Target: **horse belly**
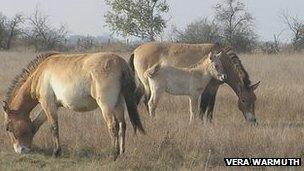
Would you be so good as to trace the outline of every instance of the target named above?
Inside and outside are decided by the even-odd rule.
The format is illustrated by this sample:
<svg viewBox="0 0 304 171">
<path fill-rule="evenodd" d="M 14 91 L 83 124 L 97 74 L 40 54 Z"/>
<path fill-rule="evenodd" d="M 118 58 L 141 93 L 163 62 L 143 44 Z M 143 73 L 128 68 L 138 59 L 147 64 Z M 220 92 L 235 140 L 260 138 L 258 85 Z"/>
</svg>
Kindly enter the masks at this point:
<svg viewBox="0 0 304 171">
<path fill-rule="evenodd" d="M 96 102 L 92 97 L 86 96 L 71 96 L 68 98 L 64 98 L 66 99 L 59 100 L 62 106 L 66 108 L 70 109 L 74 111 L 82 112 L 89 111 L 96 109 L 98 106 Z"/>
<path fill-rule="evenodd" d="M 176 80 L 178 81 L 170 80 L 172 81 L 168 81 L 166 91 L 167 92 L 174 95 L 188 95 L 189 93 L 189 85 L 183 82 Z"/>
<path fill-rule="evenodd" d="M 87 85 L 80 82 L 76 83 L 62 84 L 57 84 L 53 82 L 53 90 L 55 94 L 58 103 L 64 107 L 72 110 L 81 112 L 84 111 L 88 111 L 96 109 L 98 106 L 95 99 L 91 96 L 90 91 L 90 85 Z"/>
<path fill-rule="evenodd" d="M 175 95 L 188 95 L 189 93 L 189 86 L 188 79 L 190 78 L 185 77 L 181 77 L 181 75 L 174 75 L 176 74 L 168 76 L 166 81 L 167 83 L 166 92 Z"/>
</svg>

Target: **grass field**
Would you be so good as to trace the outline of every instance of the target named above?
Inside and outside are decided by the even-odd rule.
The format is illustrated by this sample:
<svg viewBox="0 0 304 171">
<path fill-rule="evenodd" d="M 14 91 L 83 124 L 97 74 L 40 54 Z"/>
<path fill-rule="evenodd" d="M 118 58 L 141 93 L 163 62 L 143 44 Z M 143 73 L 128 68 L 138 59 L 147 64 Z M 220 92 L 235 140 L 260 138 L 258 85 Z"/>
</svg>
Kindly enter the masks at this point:
<svg viewBox="0 0 304 171">
<path fill-rule="evenodd" d="M 204 125 L 198 121 L 189 126 L 188 121 L 189 114 L 187 97 L 180 97 L 164 96 L 157 110 L 155 119 L 150 119 L 143 105 L 139 106 L 141 117 L 148 135 L 134 135 L 128 120 L 127 132 L 126 153 L 121 156 L 114 163 L 109 157 L 111 144 L 105 123 L 101 118 L 99 110 L 87 113 L 77 113 L 60 108 L 59 117 L 61 144 L 63 148 L 63 155 L 57 159 L 51 157 L 52 146 L 50 131 L 46 123 L 34 138 L 35 152 L 27 155 L 19 155 L 15 154 L 2 124 L 0 134 L 0 170 L 100 170 L 117 170 L 121 169 L 148 170 L 152 169 L 159 170 L 232 170 L 245 168 L 229 168 L 224 167 L 224 157 L 299 157 L 304 158 L 304 87 L 304 54 L 283 54 L 274 56 L 262 55 L 240 55 L 242 61 L 249 73 L 253 82 L 262 81 L 256 92 L 257 98 L 256 115 L 260 125 L 254 127 L 247 124 L 242 114 L 237 107 L 237 97 L 227 85 L 221 86 L 217 96 L 214 114 L 213 125 Z M 34 57 L 36 53 L 20 51 L 22 52 L 0 52 L 0 91 L 1 101 L 9 83 L 22 67 Z M 258 169 L 275 170 L 279 168 L 261 168 L 246 168 L 247 169 Z M 4 117 L 0 116 L 0 123 L 3 123 Z"/>
</svg>

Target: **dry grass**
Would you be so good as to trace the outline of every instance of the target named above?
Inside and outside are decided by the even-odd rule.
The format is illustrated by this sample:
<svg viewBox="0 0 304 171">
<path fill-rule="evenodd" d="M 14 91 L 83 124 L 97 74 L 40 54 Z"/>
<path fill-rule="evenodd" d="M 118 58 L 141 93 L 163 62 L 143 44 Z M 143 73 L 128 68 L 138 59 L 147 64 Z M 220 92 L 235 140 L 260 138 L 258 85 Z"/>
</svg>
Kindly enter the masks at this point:
<svg viewBox="0 0 304 171">
<path fill-rule="evenodd" d="M 253 127 L 245 123 L 244 119 L 236 104 L 237 98 L 227 85 L 221 87 L 217 97 L 213 125 L 204 125 L 198 121 L 194 125 L 188 126 L 188 102 L 186 98 L 165 96 L 156 112 L 157 117 L 153 120 L 149 118 L 144 108 L 140 106 L 141 117 L 147 132 L 146 136 L 134 135 L 128 122 L 126 153 L 113 162 L 108 156 L 110 152 L 110 145 L 109 136 L 104 122 L 100 116 L 99 110 L 88 113 L 77 113 L 62 109 L 60 113 L 60 129 L 61 143 L 63 147 L 63 156 L 56 160 L 50 156 L 52 145 L 48 126 L 45 124 L 34 139 L 34 143 L 37 149 L 35 153 L 28 155 L 16 155 L 4 131 L 0 131 L 0 170 L 22 169 L 27 170 L 36 170 L 40 169 L 51 170 L 110 170 L 124 169 L 147 170 L 153 169 L 160 170 L 201 170 L 205 169 L 205 165 L 210 151 L 208 170 L 232 170 L 245 168 L 225 168 L 223 158 L 228 157 L 299 157 L 304 158 L 304 126 L 303 122 L 304 116 L 303 91 L 304 59 L 302 54 L 273 56 L 259 55 L 240 55 L 244 64 L 251 76 L 251 80 L 257 81 L 261 79 L 261 84 L 256 93 L 258 98 L 256 109 L 256 114 L 260 123 L 258 127 Z M 3 96 L 10 81 L 27 62 L 35 56 L 33 52 L 0 52 L 0 95 Z M 3 117 L 1 117 L 0 122 L 3 123 Z"/>
</svg>

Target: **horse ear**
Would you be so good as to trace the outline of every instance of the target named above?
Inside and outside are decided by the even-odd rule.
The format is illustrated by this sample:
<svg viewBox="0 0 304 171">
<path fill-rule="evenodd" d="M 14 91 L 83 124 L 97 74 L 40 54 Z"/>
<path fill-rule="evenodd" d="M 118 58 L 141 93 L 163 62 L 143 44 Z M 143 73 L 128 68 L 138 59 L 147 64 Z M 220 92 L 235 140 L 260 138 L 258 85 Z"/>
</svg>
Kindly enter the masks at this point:
<svg viewBox="0 0 304 171">
<path fill-rule="evenodd" d="M 223 51 L 221 51 L 215 56 L 220 57 L 222 55 Z"/>
<path fill-rule="evenodd" d="M 256 90 L 260 83 L 260 81 L 259 81 L 255 84 L 250 86 L 250 87 L 253 91 Z"/>
<path fill-rule="evenodd" d="M 215 58 L 215 57 L 212 51 L 208 54 L 208 56 L 212 62 Z"/>
<path fill-rule="evenodd" d="M 224 53 L 226 53 L 232 50 L 233 49 L 229 46 L 222 50 Z"/>
</svg>

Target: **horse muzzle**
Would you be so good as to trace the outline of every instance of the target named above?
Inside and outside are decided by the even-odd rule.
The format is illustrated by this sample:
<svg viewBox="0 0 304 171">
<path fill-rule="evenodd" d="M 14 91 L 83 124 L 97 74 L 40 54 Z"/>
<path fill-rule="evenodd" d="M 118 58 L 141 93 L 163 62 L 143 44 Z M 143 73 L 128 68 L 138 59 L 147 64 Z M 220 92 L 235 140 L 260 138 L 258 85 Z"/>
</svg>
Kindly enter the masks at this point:
<svg viewBox="0 0 304 171">
<path fill-rule="evenodd" d="M 245 112 L 245 117 L 246 121 L 251 123 L 256 126 L 258 125 L 257 119 L 256 119 L 255 115 L 254 115 L 251 113 L 247 112 L 246 114 Z"/>
<path fill-rule="evenodd" d="M 14 150 L 16 153 L 21 154 L 25 154 L 30 152 L 30 148 L 29 148 L 25 146 L 20 145 L 15 143 L 14 145 L 13 143 Z"/>
</svg>

